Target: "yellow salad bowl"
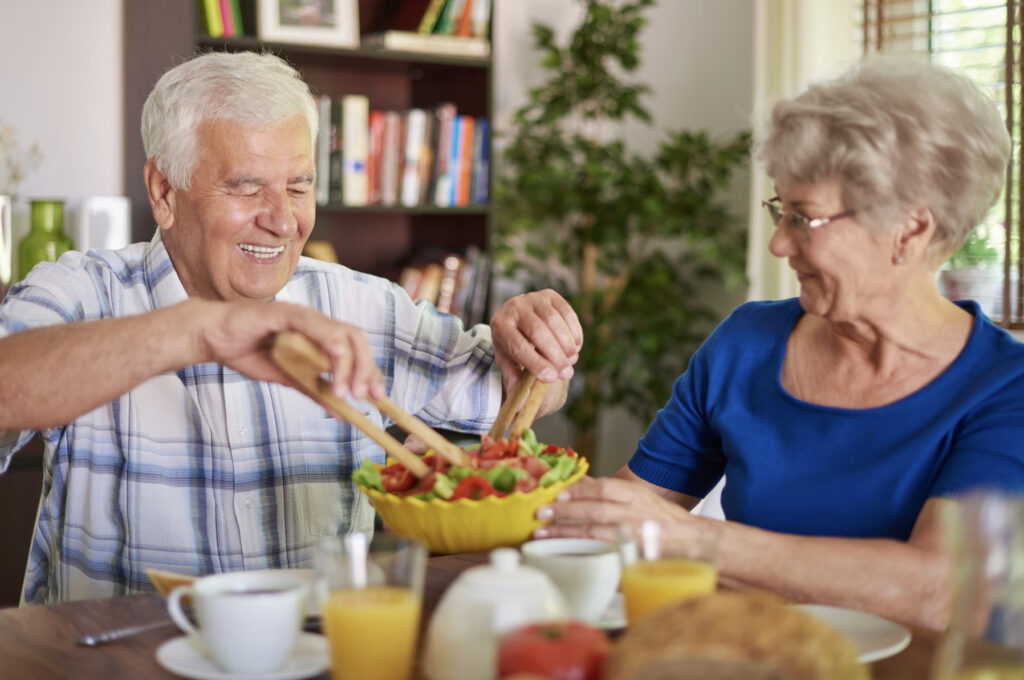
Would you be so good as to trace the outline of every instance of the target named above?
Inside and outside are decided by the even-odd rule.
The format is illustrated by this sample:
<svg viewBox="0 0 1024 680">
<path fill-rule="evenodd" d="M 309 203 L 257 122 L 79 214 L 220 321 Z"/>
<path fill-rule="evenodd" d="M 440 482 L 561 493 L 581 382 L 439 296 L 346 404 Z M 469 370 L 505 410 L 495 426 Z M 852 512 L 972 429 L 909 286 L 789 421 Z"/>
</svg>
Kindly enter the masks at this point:
<svg viewBox="0 0 1024 680">
<path fill-rule="evenodd" d="M 481 552 L 504 546 L 516 546 L 530 539 L 532 531 L 546 523 L 535 519 L 537 508 L 553 501 L 562 490 L 582 478 L 590 467 L 586 459 L 579 457 L 575 470 L 568 479 L 526 493 L 516 491 L 502 497 L 488 496 L 478 500 L 464 498 L 450 501 L 435 498 L 427 501 L 382 492 L 360 486 L 386 526 L 395 534 L 421 542 L 433 552 L 441 553 Z"/>
</svg>

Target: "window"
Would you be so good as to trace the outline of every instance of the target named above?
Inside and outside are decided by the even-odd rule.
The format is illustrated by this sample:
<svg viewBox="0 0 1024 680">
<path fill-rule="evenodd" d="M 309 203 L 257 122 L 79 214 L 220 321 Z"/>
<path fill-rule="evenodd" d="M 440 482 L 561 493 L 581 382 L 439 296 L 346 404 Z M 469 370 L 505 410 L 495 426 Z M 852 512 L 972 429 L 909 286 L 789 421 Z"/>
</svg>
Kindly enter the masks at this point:
<svg viewBox="0 0 1024 680">
<path fill-rule="evenodd" d="M 1004 114 L 1014 144 L 1003 197 L 994 207 L 964 248 L 944 267 L 974 265 L 968 276 L 971 290 L 956 292 L 952 274 L 944 272 L 940 276 L 950 297 L 972 297 L 978 300 L 987 314 L 1005 327 L 1024 328 L 1024 286 L 1021 227 L 1024 222 L 1021 188 L 1024 183 L 1021 149 L 1022 96 L 1021 91 L 1021 65 L 1022 57 L 1020 0 L 862 0 L 862 41 L 864 54 L 875 52 L 914 54 L 927 54 L 933 62 L 956 69 L 973 79 L 990 92 Z"/>
</svg>

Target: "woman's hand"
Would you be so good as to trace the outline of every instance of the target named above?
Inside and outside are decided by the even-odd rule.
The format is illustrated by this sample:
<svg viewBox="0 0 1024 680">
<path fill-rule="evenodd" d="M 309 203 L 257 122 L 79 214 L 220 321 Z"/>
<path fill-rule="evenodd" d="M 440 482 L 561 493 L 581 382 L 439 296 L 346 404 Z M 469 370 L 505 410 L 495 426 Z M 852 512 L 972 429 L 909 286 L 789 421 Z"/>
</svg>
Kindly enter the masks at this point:
<svg viewBox="0 0 1024 680">
<path fill-rule="evenodd" d="M 598 478 L 586 477 L 559 494 L 555 503 L 539 508 L 536 515 L 538 519 L 552 522 L 534 531 L 534 538 L 563 537 L 585 537 L 615 542 L 621 526 L 635 527 L 645 520 L 653 520 L 659 523 L 665 532 L 691 535 L 700 528 L 696 525 L 702 521 L 691 516 L 685 508 L 653 491 L 645 483 L 617 478 Z"/>
</svg>

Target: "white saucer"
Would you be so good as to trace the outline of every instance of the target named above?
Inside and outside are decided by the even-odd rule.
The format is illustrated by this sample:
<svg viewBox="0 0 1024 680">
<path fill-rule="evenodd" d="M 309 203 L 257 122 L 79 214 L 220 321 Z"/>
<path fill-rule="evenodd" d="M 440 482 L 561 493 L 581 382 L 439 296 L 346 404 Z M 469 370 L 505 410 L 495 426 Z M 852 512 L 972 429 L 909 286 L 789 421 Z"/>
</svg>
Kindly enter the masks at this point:
<svg viewBox="0 0 1024 680">
<path fill-rule="evenodd" d="M 163 668 L 176 674 L 196 680 L 240 680 L 244 675 L 231 673 L 224 670 L 204 654 L 191 636 L 181 636 L 161 644 L 156 653 L 156 659 Z M 301 633 L 292 654 L 281 669 L 273 672 L 261 674 L 244 674 L 245 680 L 295 680 L 317 675 L 328 669 L 330 664 L 327 640 L 323 636 L 309 633 Z"/>
<path fill-rule="evenodd" d="M 627 623 L 625 616 L 625 611 L 621 592 L 617 592 L 614 596 L 611 602 L 599 619 L 591 624 L 599 628 L 607 630 L 614 630 L 626 627 Z"/>
<path fill-rule="evenodd" d="M 906 648 L 911 640 L 911 632 L 901 625 L 878 616 L 864 612 L 836 607 L 812 604 L 795 605 L 809 614 L 815 616 L 852 639 L 860 650 L 859 661 L 866 664 L 894 655 Z"/>
</svg>

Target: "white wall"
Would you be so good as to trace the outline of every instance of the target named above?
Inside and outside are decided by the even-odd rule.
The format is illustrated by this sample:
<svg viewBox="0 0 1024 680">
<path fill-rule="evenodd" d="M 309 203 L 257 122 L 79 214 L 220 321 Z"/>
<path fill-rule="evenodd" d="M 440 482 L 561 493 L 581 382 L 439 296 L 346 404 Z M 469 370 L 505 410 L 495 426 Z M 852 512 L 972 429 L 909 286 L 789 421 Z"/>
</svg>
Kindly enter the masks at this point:
<svg viewBox="0 0 1024 680">
<path fill-rule="evenodd" d="M 42 2 L 22 2 L 3 0 L 0 9 L 0 120 L 14 128 L 22 149 L 36 142 L 44 154 L 41 165 L 27 177 L 19 189 L 22 218 L 27 197 L 64 197 L 71 208 L 84 197 L 95 195 L 118 195 L 122 193 L 123 162 L 122 83 L 122 0 L 49 0 Z"/>
<path fill-rule="evenodd" d="M 748 0 L 662 0 L 647 13 L 649 23 L 643 35 L 643 64 L 636 77 L 651 86 L 652 94 L 646 102 L 655 120 L 655 131 L 635 124 L 625 128 L 630 147 L 637 150 L 652 148 L 660 131 L 683 128 L 707 130 L 714 135 L 723 137 L 751 127 L 753 69 L 754 4 Z M 532 46 L 530 27 L 533 20 L 559 27 L 558 35 L 563 40 L 581 16 L 581 4 L 573 0 L 495 0 L 495 21 L 501 32 L 495 36 L 496 81 L 494 111 L 496 130 L 506 127 L 514 110 L 525 103 L 527 89 L 541 82 L 543 74 Z M 634 421 L 621 411 L 605 413 L 600 426 L 596 474 L 611 474 L 627 460 L 648 424 Z M 569 441 L 569 425 L 557 415 L 542 419 L 536 426 L 543 440 L 558 442 Z M 730 193 L 735 214 L 746 216 L 749 176 L 744 170 Z M 745 291 L 739 291 L 737 300 L 724 301 L 727 307 L 745 296 Z"/>
</svg>

